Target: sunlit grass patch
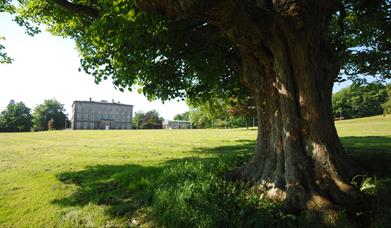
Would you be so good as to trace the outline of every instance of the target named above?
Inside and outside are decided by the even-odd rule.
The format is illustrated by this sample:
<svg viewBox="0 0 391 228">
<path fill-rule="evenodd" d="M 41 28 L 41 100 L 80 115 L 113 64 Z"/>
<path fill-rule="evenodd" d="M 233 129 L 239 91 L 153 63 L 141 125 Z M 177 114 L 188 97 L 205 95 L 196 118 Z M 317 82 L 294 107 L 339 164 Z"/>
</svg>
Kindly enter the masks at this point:
<svg viewBox="0 0 391 228">
<path fill-rule="evenodd" d="M 306 225 L 311 226 L 315 222 L 300 216 L 286 213 L 281 206 L 268 201 L 244 183 L 227 181 L 222 177 L 225 172 L 243 163 L 250 157 L 255 146 L 256 131 L 252 129 L 212 129 L 208 130 L 191 130 L 111 131 L 59 131 L 13 134 L 0 134 L 0 227 L 55 227 L 122 227 L 131 226 L 206 227 L 224 226 L 239 227 L 285 227 Z M 365 213 L 370 223 L 382 227 L 389 219 L 391 176 L 391 118 L 380 116 L 355 120 L 337 121 L 337 127 L 346 150 L 362 167 L 361 177 L 357 179 L 358 187 L 371 196 L 371 206 Z"/>
</svg>

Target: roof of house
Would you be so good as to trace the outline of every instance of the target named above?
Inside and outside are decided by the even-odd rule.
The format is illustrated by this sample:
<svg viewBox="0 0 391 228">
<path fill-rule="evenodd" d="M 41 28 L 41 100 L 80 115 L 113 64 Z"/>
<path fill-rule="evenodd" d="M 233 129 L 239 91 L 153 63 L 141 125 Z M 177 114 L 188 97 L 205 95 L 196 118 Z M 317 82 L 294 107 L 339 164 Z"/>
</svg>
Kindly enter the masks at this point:
<svg viewBox="0 0 391 228">
<path fill-rule="evenodd" d="M 91 104 L 89 103 L 97 104 L 112 105 L 117 105 L 122 106 L 133 107 L 133 105 L 118 103 L 112 102 L 102 101 L 104 102 L 92 101 L 77 101 L 77 100 L 73 102 L 72 106 L 74 106 L 75 103 L 87 103 Z"/>
<path fill-rule="evenodd" d="M 167 120 L 163 122 L 171 123 L 173 122 L 182 123 L 190 123 L 190 121 L 180 120 Z"/>
</svg>

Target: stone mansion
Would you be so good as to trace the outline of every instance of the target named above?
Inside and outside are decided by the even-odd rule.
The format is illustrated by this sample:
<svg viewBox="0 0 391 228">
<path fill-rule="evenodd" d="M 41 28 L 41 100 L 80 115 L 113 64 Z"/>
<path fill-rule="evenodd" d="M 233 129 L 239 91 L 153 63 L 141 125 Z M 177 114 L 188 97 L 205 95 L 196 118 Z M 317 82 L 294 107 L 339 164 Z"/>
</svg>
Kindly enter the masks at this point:
<svg viewBox="0 0 391 228">
<path fill-rule="evenodd" d="M 73 116 L 71 121 L 72 123 L 72 129 L 107 129 L 105 130 L 114 129 L 131 129 L 132 127 L 131 123 L 133 116 L 133 105 L 128 105 L 119 103 L 115 103 L 114 100 L 112 102 L 108 102 L 103 100 L 99 102 L 93 101 L 90 97 L 90 101 L 74 101 L 72 105 L 72 112 Z"/>
</svg>

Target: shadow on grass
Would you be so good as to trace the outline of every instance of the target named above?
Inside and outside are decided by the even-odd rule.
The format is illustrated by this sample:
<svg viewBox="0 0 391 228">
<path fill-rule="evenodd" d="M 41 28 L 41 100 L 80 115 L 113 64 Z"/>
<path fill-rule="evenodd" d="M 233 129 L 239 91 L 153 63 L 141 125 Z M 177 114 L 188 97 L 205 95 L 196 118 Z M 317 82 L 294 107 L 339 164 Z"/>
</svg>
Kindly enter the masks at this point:
<svg viewBox="0 0 391 228">
<path fill-rule="evenodd" d="M 347 152 L 353 152 L 360 151 L 367 152 L 365 151 L 387 152 L 391 153 L 391 136 L 387 137 L 381 136 L 356 136 L 354 137 L 341 137 L 341 140 Z"/>
<path fill-rule="evenodd" d="M 60 173 L 57 178 L 66 184 L 74 184 L 80 187 L 74 194 L 66 198 L 54 200 L 53 203 L 65 206 L 83 206 L 92 203 L 98 205 L 104 205 L 109 206 L 106 212 L 111 216 L 117 217 L 120 216 L 132 216 L 137 209 L 151 201 L 151 186 L 147 185 L 155 183 L 157 178 L 162 171 L 163 167 L 145 167 L 138 165 L 97 165 L 99 166 L 86 167 L 84 171 Z"/>
<path fill-rule="evenodd" d="M 62 199 L 56 199 L 52 203 L 62 206 L 85 206 L 89 204 L 99 205 L 104 207 L 108 216 L 125 221 L 131 221 L 135 218 L 139 218 L 140 209 L 151 208 L 150 213 L 151 218 L 158 224 L 169 227 L 192 227 L 237 226 L 258 226 L 262 223 L 285 227 L 287 222 L 291 222 L 291 218 L 279 219 L 280 213 L 275 212 L 281 210 L 278 206 L 261 199 L 257 196 L 250 200 L 245 184 L 228 182 L 221 178 L 221 174 L 241 164 L 248 159 L 255 145 L 253 140 L 239 145 L 210 148 L 196 148 L 196 152 L 207 153 L 214 156 L 207 158 L 191 158 L 171 160 L 159 166 L 143 166 L 134 164 L 120 165 L 101 165 L 88 167 L 84 170 L 76 172 L 67 172 L 59 174 L 57 178 L 64 183 L 75 185 L 79 187 L 75 193 Z M 126 227 L 133 224 L 120 224 Z"/>
<path fill-rule="evenodd" d="M 138 218 L 139 211 L 145 208 L 151 208 L 150 212 L 151 218 L 159 224 L 168 227 L 292 227 L 300 224 L 300 218 L 293 215 L 286 214 L 280 206 L 267 201 L 254 192 L 250 191 L 244 184 L 225 181 L 220 175 L 248 160 L 255 146 L 255 140 L 240 140 L 240 145 L 230 145 L 212 148 L 195 148 L 196 152 L 213 155 L 209 158 L 190 158 L 170 160 L 159 166 L 143 166 L 134 164 L 120 165 L 101 165 L 88 167 L 84 170 L 76 172 L 67 172 L 59 174 L 57 178 L 64 183 L 79 186 L 78 190 L 68 197 L 54 200 L 54 204 L 62 206 L 83 206 L 91 204 L 103 206 L 110 217 L 130 221 L 134 218 Z M 363 164 L 368 175 L 375 175 L 383 177 L 390 177 L 391 173 L 390 164 L 391 160 L 390 139 L 385 137 L 345 137 L 341 139 L 348 152 L 358 161 Z M 381 217 L 376 224 L 380 224 L 388 218 L 383 216 L 384 209 L 391 205 L 390 200 L 382 200 L 391 191 L 391 182 L 384 181 L 378 187 L 375 194 L 381 202 L 373 205 L 381 211 L 374 208 L 372 218 Z M 131 223 L 121 225 L 130 227 Z"/>
<path fill-rule="evenodd" d="M 391 137 L 373 136 L 367 136 L 363 137 L 341 137 L 341 140 L 347 153 L 351 156 L 358 162 L 364 175 L 374 175 L 378 177 L 386 177 L 391 178 Z"/>
<path fill-rule="evenodd" d="M 370 196 L 368 216 L 367 215 L 371 227 L 390 227 L 391 215 L 391 165 L 391 137 L 377 136 L 363 136 L 359 137 L 342 137 L 341 139 L 346 151 L 358 164 L 361 170 L 361 174 L 357 175 L 352 181 L 353 184 L 363 192 Z"/>
</svg>

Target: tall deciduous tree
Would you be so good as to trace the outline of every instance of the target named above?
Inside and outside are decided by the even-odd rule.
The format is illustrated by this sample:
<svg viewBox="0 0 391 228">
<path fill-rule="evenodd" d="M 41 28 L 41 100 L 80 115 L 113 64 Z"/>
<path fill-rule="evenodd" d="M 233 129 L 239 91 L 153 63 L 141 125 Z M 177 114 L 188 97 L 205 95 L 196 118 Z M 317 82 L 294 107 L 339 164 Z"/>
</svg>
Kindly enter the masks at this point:
<svg viewBox="0 0 391 228">
<path fill-rule="evenodd" d="M 212 120 L 203 112 L 198 108 L 191 108 L 189 114 L 189 119 L 192 125 L 192 128 L 196 128 L 199 129 L 212 127 Z"/>
<path fill-rule="evenodd" d="M 246 126 L 248 129 L 248 121 L 249 117 L 254 119 L 256 115 L 257 115 L 256 110 L 255 98 L 252 96 L 246 96 L 246 97 L 231 99 L 231 104 L 229 109 L 228 110 L 229 114 L 235 117 L 244 117 L 246 120 Z"/>
<path fill-rule="evenodd" d="M 132 124 L 134 129 L 140 129 L 140 127 L 143 121 L 145 114 L 144 112 L 135 112 L 135 114 L 132 120 Z"/>
<path fill-rule="evenodd" d="M 384 114 L 391 114 L 391 85 L 390 83 L 387 87 L 387 91 L 388 97 L 387 99 L 382 105 L 383 110 Z"/>
<path fill-rule="evenodd" d="M 229 115 L 228 108 L 229 110 L 229 102 L 227 98 L 222 98 L 218 96 L 214 95 L 216 96 L 210 96 L 208 100 L 204 101 L 196 99 L 189 99 L 186 101 L 188 105 L 194 109 L 193 111 L 199 110 L 198 111 L 202 114 L 197 116 L 201 117 L 199 121 L 203 119 L 211 121 L 211 127 L 227 127 L 228 123 Z"/>
<path fill-rule="evenodd" d="M 143 112 L 136 112 L 134 117 L 132 121 L 134 129 L 161 129 L 164 119 L 158 115 L 160 114 L 155 110 L 152 110 L 145 113 Z"/>
<path fill-rule="evenodd" d="M 0 115 L 0 131 L 13 132 L 15 132 L 30 131 L 32 127 L 32 118 L 30 110 L 23 102 L 21 102 L 15 103 L 12 99 L 11 102 L 7 105 L 6 109 L 1 112 Z"/>
<path fill-rule="evenodd" d="M 64 105 L 55 99 L 48 99 L 50 100 L 46 100 L 41 104 L 36 107 L 35 108 L 33 114 L 33 121 L 35 130 L 41 131 L 46 130 L 48 130 L 48 125 L 49 121 L 53 120 L 52 125 L 52 129 L 64 129 L 67 122 L 67 117 L 65 113 Z"/>
<path fill-rule="evenodd" d="M 152 110 L 145 113 L 141 124 L 140 127 L 142 129 L 162 129 L 162 125 L 164 120 L 163 118 L 159 116 L 159 114 L 156 110 Z"/>
<path fill-rule="evenodd" d="M 349 158 L 345 155 L 334 125 L 331 101 L 333 83 L 338 77 L 341 67 L 350 75 L 375 74 L 390 77 L 390 57 L 390 0 L 376 0 L 240 0 L 119 0 L 115 1 L 97 0 L 48 0 L 21 1 L 22 17 L 47 24 L 54 34 L 70 37 L 75 40 L 82 57 L 81 63 L 85 71 L 95 76 L 97 82 L 110 77 L 120 89 L 129 88 L 133 84 L 141 84 L 145 95 L 149 97 L 167 99 L 183 96 L 207 98 L 209 94 L 218 94 L 224 98 L 240 90 L 239 81 L 253 92 L 255 97 L 259 123 L 257 143 L 254 156 L 248 163 L 232 172 L 230 176 L 251 181 L 270 198 L 283 201 L 291 210 L 327 210 L 339 205 L 354 209 L 360 197 L 348 181 L 354 170 Z"/>
<path fill-rule="evenodd" d="M 184 120 L 189 121 L 189 111 L 185 112 L 180 114 L 178 114 L 174 116 L 174 120 Z"/>
</svg>

